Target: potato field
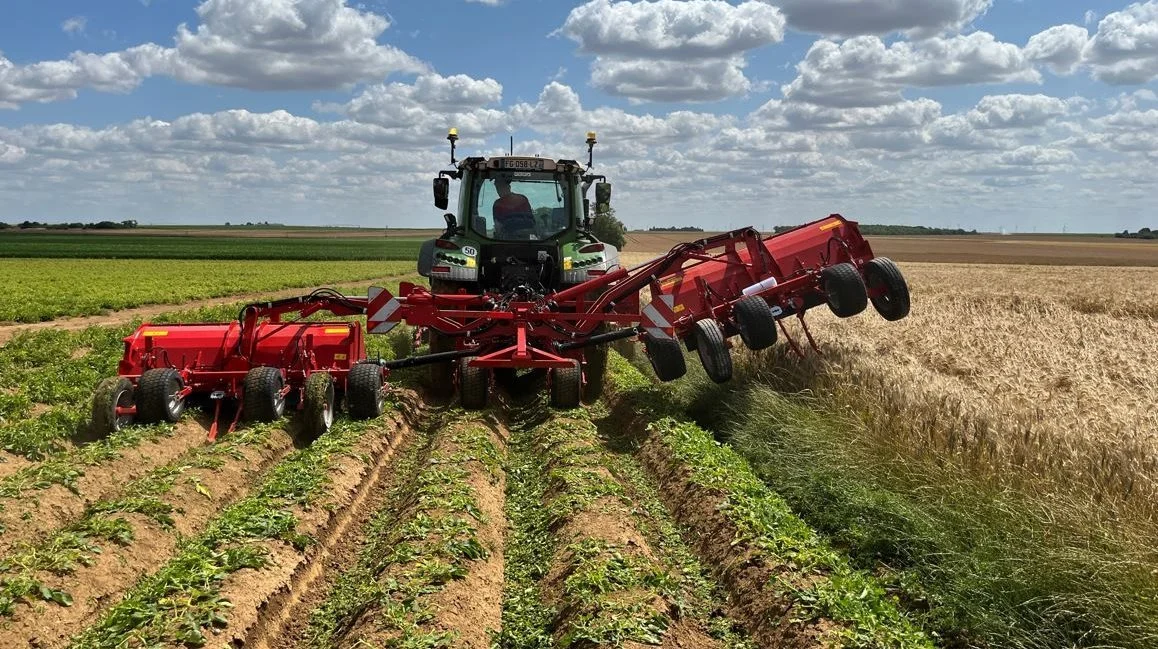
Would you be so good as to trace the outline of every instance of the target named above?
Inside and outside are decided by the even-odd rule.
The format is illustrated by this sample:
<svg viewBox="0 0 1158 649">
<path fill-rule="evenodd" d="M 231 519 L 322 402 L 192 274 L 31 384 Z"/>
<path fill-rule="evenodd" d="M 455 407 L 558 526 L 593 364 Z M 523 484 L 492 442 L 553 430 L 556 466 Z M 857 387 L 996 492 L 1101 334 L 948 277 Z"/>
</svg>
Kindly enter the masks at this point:
<svg viewBox="0 0 1158 649">
<path fill-rule="evenodd" d="M 243 302 L 332 284 L 356 294 L 373 282 L 395 290 L 400 281 L 416 281 L 412 262 L 0 259 L 16 288 L 0 304 L 0 446 L 0 647 L 529 648 L 578 647 L 951 649 L 956 648 L 1152 647 L 1158 638 L 1158 532 L 1154 349 L 1158 334 L 1153 269 L 1083 269 L 1113 278 L 1117 293 L 1103 295 L 1104 280 L 1076 281 L 1066 268 L 901 264 L 913 285 L 913 318 L 897 325 L 869 313 L 846 320 L 810 316 L 822 353 L 795 357 L 783 342 L 761 353 L 734 347 L 735 379 L 712 384 L 691 351 L 686 378 L 658 384 L 641 345 L 615 342 L 602 399 L 571 411 L 548 408 L 544 386 L 517 394 L 499 390 L 489 409 L 469 413 L 436 393 L 425 367 L 394 370 L 384 415 L 361 422 L 339 415 L 329 432 L 310 440 L 292 415 L 270 424 L 245 424 L 209 443 L 212 403 L 189 408 L 176 424 L 129 426 L 104 437 L 91 434 L 93 388 L 116 370 L 127 337 L 139 322 L 221 322 L 235 319 Z M 425 347 L 407 327 L 368 341 L 371 354 L 389 360 Z"/>
</svg>

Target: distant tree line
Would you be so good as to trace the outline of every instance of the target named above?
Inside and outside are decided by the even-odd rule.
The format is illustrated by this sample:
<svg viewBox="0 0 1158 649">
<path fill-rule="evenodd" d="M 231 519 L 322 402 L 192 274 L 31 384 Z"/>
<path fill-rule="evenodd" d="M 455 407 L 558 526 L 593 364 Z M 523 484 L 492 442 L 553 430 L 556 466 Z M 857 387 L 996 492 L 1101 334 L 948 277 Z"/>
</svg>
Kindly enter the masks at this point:
<svg viewBox="0 0 1158 649">
<path fill-rule="evenodd" d="M 137 228 L 138 224 L 137 220 L 111 221 L 104 221 L 85 223 L 81 222 L 61 223 L 44 223 L 26 220 L 18 224 L 12 225 L 0 221 L 0 230 L 16 228 L 22 229 L 75 230 L 85 230 L 89 229 L 100 230 L 125 229 Z"/>
<path fill-rule="evenodd" d="M 860 234 L 873 236 L 908 235 L 979 235 L 977 230 L 971 230 L 928 227 L 924 226 L 890 225 L 859 224 Z M 779 234 L 799 226 L 774 226 L 774 232 Z"/>
<path fill-rule="evenodd" d="M 1137 233 L 1132 233 L 1127 230 L 1120 233 L 1115 233 L 1115 238 L 1125 238 L 1138 239 L 1153 240 L 1158 239 L 1158 230 L 1153 230 L 1144 226 Z"/>
<path fill-rule="evenodd" d="M 653 232 L 703 232 L 704 228 L 693 226 L 688 226 L 680 227 L 671 226 L 667 227 L 652 227 L 648 228 L 648 231 Z"/>
</svg>

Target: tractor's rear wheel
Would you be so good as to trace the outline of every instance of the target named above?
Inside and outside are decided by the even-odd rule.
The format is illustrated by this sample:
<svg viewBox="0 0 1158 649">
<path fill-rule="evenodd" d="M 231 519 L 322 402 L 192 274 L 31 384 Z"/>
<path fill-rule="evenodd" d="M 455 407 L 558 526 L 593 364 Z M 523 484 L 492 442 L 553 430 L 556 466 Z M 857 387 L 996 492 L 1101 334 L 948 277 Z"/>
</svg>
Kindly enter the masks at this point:
<svg viewBox="0 0 1158 649">
<path fill-rule="evenodd" d="M 184 382 L 177 370 L 170 368 L 154 368 L 143 373 L 139 379 L 136 394 L 138 410 L 137 418 L 141 423 L 150 424 L 163 422 L 176 423 L 184 412 L 186 405 L 184 397 L 179 395 L 184 387 Z"/>
<path fill-rule="evenodd" d="M 385 395 L 383 389 L 384 385 L 382 369 L 378 364 L 356 364 L 350 371 L 347 378 L 347 388 L 346 397 L 350 416 L 355 419 L 373 419 L 381 416 L 385 407 Z"/>
<path fill-rule="evenodd" d="M 716 383 L 724 383 L 732 378 L 733 366 L 729 350 L 721 329 L 713 319 L 703 319 L 696 322 L 694 326 L 694 336 L 696 340 L 696 349 L 700 360 L 709 378 Z"/>
<path fill-rule="evenodd" d="M 863 279 L 853 264 L 847 262 L 824 268 L 821 273 L 821 277 L 827 302 L 834 315 L 843 318 L 854 316 L 864 311 L 868 303 L 867 289 Z"/>
<path fill-rule="evenodd" d="M 663 339 L 645 335 L 644 339 L 645 349 L 653 369 L 661 382 L 666 382 L 678 379 L 686 374 L 686 363 L 681 344 L 676 339 Z"/>
<path fill-rule="evenodd" d="M 580 406 L 582 391 L 582 373 L 578 361 L 574 361 L 571 367 L 557 368 L 551 369 L 551 385 L 550 390 L 551 406 L 556 409 L 572 409 Z"/>
<path fill-rule="evenodd" d="M 470 365 L 471 358 L 464 358 L 459 360 L 459 382 L 460 402 L 462 407 L 467 410 L 481 410 L 486 408 L 489 394 L 489 371 L 485 368 L 474 367 Z"/>
<path fill-rule="evenodd" d="M 733 307 L 733 314 L 741 339 L 748 348 L 754 350 L 766 349 L 776 343 L 778 334 L 776 321 L 772 311 L 765 299 L 758 296 L 751 296 L 739 300 Z"/>
<path fill-rule="evenodd" d="M 244 378 L 242 403 L 243 413 L 248 422 L 267 423 L 276 421 L 284 416 L 286 408 L 285 380 L 280 370 L 274 367 L 256 367 L 249 370 Z"/>
<path fill-rule="evenodd" d="M 127 408 L 134 406 L 135 392 L 134 387 L 130 380 L 122 377 L 111 377 L 103 380 L 95 390 L 92 405 L 92 432 L 96 435 L 102 437 L 121 430 L 133 423 L 134 417 L 129 414 L 119 415 L 116 411 L 118 407 Z"/>
<path fill-rule="evenodd" d="M 908 286 L 900 270 L 894 262 L 887 258 L 876 258 L 867 262 L 865 266 L 865 278 L 870 293 L 877 293 L 870 298 L 875 310 L 888 321 L 896 321 L 902 319 L 908 315 L 910 310 L 910 295 Z"/>
<path fill-rule="evenodd" d="M 311 440 L 316 439 L 328 431 L 333 424 L 336 398 L 335 386 L 331 375 L 326 372 L 315 372 L 309 376 L 306 382 L 301 417 L 303 433 Z"/>
</svg>

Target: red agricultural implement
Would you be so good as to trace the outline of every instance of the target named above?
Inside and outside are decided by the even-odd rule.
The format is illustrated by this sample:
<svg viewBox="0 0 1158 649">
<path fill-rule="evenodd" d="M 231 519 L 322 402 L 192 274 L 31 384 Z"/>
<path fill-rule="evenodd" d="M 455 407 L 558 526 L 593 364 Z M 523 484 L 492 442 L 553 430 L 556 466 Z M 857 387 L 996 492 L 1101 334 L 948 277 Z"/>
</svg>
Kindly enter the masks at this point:
<svg viewBox="0 0 1158 649">
<path fill-rule="evenodd" d="M 677 245 L 664 255 L 631 269 L 618 268 L 562 290 L 542 294 L 522 285 L 506 293 L 434 293 L 421 286 L 403 282 L 397 296 L 374 286 L 366 297 L 349 297 L 324 289 L 301 297 L 248 305 L 235 323 L 143 325 L 127 339 L 118 375 L 99 386 L 94 404 L 94 425 L 111 431 L 131 422 L 177 421 L 190 395 L 206 395 L 219 406 L 228 399 L 238 405 L 232 418 L 265 421 L 281 418 L 290 403 L 301 412 L 305 428 L 317 435 L 330 427 L 341 393 L 351 417 L 370 418 L 381 414 L 388 373 L 394 368 L 450 362 L 462 406 L 474 409 L 485 407 L 492 383 L 491 370 L 547 369 L 551 404 L 561 409 L 579 406 L 586 387 L 602 383 L 602 367 L 592 367 L 589 350 L 627 337 L 640 340 L 660 381 L 676 380 L 686 372 L 683 347 L 696 351 L 710 379 L 721 383 L 732 377 L 731 338 L 737 335 L 746 347 L 759 350 L 777 343 L 778 329 L 798 352 L 781 320 L 790 316 L 803 320 L 806 310 L 825 304 L 840 318 L 860 314 L 870 302 L 885 319 L 898 320 L 909 311 L 909 290 L 897 267 L 887 259 L 875 257 L 853 221 L 834 215 L 764 239 L 755 229 L 746 228 Z M 339 316 L 365 315 L 370 334 L 386 333 L 402 323 L 426 329 L 454 343 L 452 350 L 386 361 L 367 358 L 361 322 L 302 320 L 324 310 Z"/>
<path fill-rule="evenodd" d="M 191 396 L 207 398 L 216 405 L 210 439 L 216 436 L 223 402 L 235 403 L 230 430 L 242 419 L 273 422 L 295 407 L 308 435 L 328 430 L 340 401 L 355 419 L 381 415 L 387 378 L 392 369 L 432 364 L 436 387 L 454 384 L 465 409 L 485 408 L 496 376 L 526 370 L 547 374 L 551 404 L 570 409 L 601 394 L 608 343 L 629 338 L 640 340 L 660 381 L 672 381 L 687 372 L 683 347 L 696 351 L 710 379 L 723 383 L 733 375 L 729 340 L 737 336 L 754 351 L 774 345 L 781 331 L 794 351 L 801 352 L 781 322 L 824 303 L 840 318 L 860 314 L 870 302 L 889 321 L 905 317 L 909 310 L 909 290 L 898 268 L 888 259 L 876 258 L 855 223 L 836 215 L 766 238 L 749 227 L 677 245 L 664 255 L 631 269 L 621 268 L 617 248 L 594 237 L 588 189 L 596 187 L 596 213 L 608 207 L 612 188 L 603 176 L 590 173 L 595 133 L 587 134 L 588 164 L 535 157 L 455 158 L 456 130 L 449 133 L 453 170 L 441 171 L 433 186 L 436 207 L 447 209 L 450 178 L 461 182 L 458 207 L 465 223 L 446 213 L 447 231 L 421 246 L 417 271 L 430 279 L 430 289 L 404 282 L 397 296 L 373 286 L 365 297 L 348 297 L 327 288 L 299 297 L 248 305 L 234 323 L 143 325 L 127 339 L 117 375 L 100 383 L 93 401 L 93 425 L 98 432 L 111 432 L 131 423 L 177 422 Z M 431 353 L 386 361 L 368 358 L 361 322 L 306 320 L 321 311 L 338 317 L 365 316 L 368 334 L 385 334 L 404 322 L 425 333 Z M 809 345 L 817 346 L 804 326 Z"/>
</svg>

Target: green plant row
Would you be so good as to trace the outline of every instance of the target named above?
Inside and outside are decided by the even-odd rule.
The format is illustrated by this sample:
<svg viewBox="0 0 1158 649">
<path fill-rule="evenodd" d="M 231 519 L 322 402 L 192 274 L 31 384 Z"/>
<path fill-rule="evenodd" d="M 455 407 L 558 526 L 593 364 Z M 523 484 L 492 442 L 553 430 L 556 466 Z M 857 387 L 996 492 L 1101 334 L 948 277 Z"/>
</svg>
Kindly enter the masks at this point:
<svg viewBox="0 0 1158 649">
<path fill-rule="evenodd" d="M 650 381 L 622 357 L 611 354 L 608 383 L 612 397 L 627 412 L 637 413 L 639 422 L 653 421 L 648 430 L 687 471 L 690 482 L 720 495 L 720 510 L 738 531 L 732 544 L 744 544 L 759 552 L 765 561 L 783 570 L 776 583 L 769 584 L 773 591 L 792 598 L 814 620 L 829 619 L 840 627 L 834 632 L 847 647 L 920 648 L 933 646 L 931 640 L 901 610 L 895 597 L 888 595 L 882 582 L 865 572 L 853 569 L 846 558 L 826 544 L 811 528 L 792 512 L 784 500 L 759 480 L 747 463 L 728 446 L 720 444 L 705 430 L 672 417 L 677 409 L 668 391 Z"/>
<path fill-rule="evenodd" d="M 401 261 L 316 261 L 302 262 L 264 261 L 216 261 L 210 264 L 200 261 L 167 259 L 141 260 L 67 259 L 0 259 L 0 274 L 11 280 L 0 300 L 0 322 L 39 322 L 66 316 L 85 316 L 151 304 L 175 304 L 201 299 L 369 279 L 414 271 L 412 263 Z"/>
<path fill-rule="evenodd" d="M 358 422 L 338 420 L 331 430 L 306 448 L 294 452 L 271 469 L 256 492 L 226 508 L 200 535 L 181 542 L 177 556 L 156 572 L 142 580 L 120 602 L 110 608 L 96 624 L 77 637 L 70 646 L 79 649 L 116 648 L 130 646 L 188 645 L 204 646 L 210 629 L 225 626 L 230 605 L 220 591 L 226 578 L 244 568 L 260 569 L 268 565 L 268 547 L 256 541 L 281 541 L 301 551 L 315 541 L 298 530 L 299 512 L 325 500 L 331 473 L 341 457 L 350 457 L 358 441 L 381 425 L 379 421 Z"/>
<path fill-rule="evenodd" d="M 9 616 L 15 613 L 18 603 L 42 600 L 67 606 L 72 604 L 72 597 L 68 589 L 51 589 L 42 579 L 43 575 L 68 576 L 82 566 L 91 565 L 107 543 L 128 547 L 133 541 L 133 527 L 122 515 L 131 513 L 144 515 L 173 532 L 175 505 L 165 499 L 165 495 L 192 469 L 220 469 L 228 456 L 237 456 L 242 448 L 266 443 L 276 425 L 266 424 L 242 429 L 218 444 L 200 447 L 128 484 L 117 497 L 90 504 L 80 519 L 55 532 L 44 542 L 30 543 L 0 559 L 0 616 Z M 212 497 L 211 486 L 196 482 L 194 487 L 207 497 Z"/>
<path fill-rule="evenodd" d="M 455 410 L 431 425 L 437 429 L 425 454 L 413 465 L 414 477 L 399 484 L 390 502 L 394 504 L 376 513 L 365 531 L 366 544 L 360 552 L 356 566 L 341 575 L 324 603 L 311 615 L 308 637 L 309 647 L 333 647 L 344 642 L 358 642 L 356 629 L 370 627 L 391 637 L 394 646 L 407 647 L 447 646 L 454 640 L 449 632 L 431 629 L 430 598 L 440 592 L 450 581 L 467 577 L 472 563 L 486 559 L 490 553 L 478 536 L 480 525 L 498 521 L 487 521 L 479 508 L 478 495 L 468 481 L 480 471 L 490 481 L 501 479 L 505 452 L 496 445 L 485 422 Z"/>
<path fill-rule="evenodd" d="M 91 234 L 26 232 L 22 233 L 0 233 L 0 257 L 13 258 L 94 259 L 133 260 L 235 260 L 246 263 L 256 260 L 284 262 L 289 261 L 336 261 L 369 260 L 380 265 L 383 260 L 394 260 L 412 263 L 417 258 L 422 238 L 402 238 L 323 236 L 298 237 L 280 236 L 204 236 L 183 234 L 163 235 L 118 234 L 96 235 Z"/>
</svg>

